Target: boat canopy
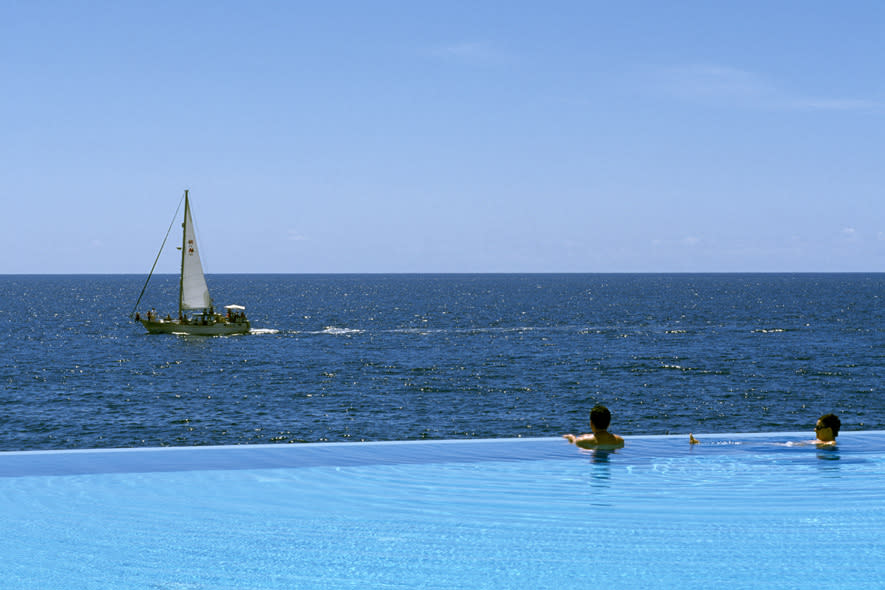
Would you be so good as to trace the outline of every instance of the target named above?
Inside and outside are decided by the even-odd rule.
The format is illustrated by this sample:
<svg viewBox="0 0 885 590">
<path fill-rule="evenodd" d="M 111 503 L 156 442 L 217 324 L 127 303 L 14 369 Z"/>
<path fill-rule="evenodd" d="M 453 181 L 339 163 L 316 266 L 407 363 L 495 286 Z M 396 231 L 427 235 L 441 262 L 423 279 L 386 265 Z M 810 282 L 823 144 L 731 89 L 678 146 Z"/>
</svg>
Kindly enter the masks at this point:
<svg viewBox="0 0 885 590">
<path fill-rule="evenodd" d="M 233 305 L 228 305 L 224 306 L 224 309 L 241 311 L 245 310 L 245 307 L 240 305 L 236 305 L 232 304 Z"/>
</svg>

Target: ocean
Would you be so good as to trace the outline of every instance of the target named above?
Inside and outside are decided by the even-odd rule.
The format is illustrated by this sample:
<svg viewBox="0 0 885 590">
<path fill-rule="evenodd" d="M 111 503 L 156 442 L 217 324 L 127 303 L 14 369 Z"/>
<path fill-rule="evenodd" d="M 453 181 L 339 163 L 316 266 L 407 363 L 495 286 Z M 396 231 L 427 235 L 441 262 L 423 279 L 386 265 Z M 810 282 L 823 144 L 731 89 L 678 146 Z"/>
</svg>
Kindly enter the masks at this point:
<svg viewBox="0 0 885 590">
<path fill-rule="evenodd" d="M 209 275 L 207 279 L 216 305 L 245 304 L 253 329 L 251 334 L 226 337 L 151 335 L 129 318 L 146 277 L 133 275 L 2 275 L 0 284 L 0 450 L 22 450 L 555 436 L 588 431 L 588 412 L 595 403 L 607 404 L 613 415 L 611 431 L 624 435 L 651 434 L 809 431 L 821 413 L 838 412 L 845 430 L 885 430 L 883 301 L 885 274 L 549 274 L 429 275 Z M 138 310 L 175 314 L 178 278 L 154 276 Z"/>
</svg>

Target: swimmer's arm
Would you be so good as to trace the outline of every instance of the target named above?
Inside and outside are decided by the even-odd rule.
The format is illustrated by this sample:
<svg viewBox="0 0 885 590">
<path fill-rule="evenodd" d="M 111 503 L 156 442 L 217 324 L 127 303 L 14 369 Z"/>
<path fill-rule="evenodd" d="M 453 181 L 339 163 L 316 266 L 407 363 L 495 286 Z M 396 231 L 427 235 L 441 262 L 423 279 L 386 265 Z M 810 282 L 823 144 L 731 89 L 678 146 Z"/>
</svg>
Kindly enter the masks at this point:
<svg viewBox="0 0 885 590">
<path fill-rule="evenodd" d="M 593 434 L 586 434 L 578 436 L 571 434 L 567 434 L 562 436 L 571 443 L 581 448 L 594 448 L 597 446 L 597 442 Z"/>
<path fill-rule="evenodd" d="M 820 447 L 835 446 L 837 443 L 837 441 L 823 441 L 815 439 L 815 440 L 794 441 L 790 441 L 782 443 L 774 443 L 775 445 L 780 446 L 792 447 L 795 446 L 809 446 L 814 445 L 820 448 Z"/>
</svg>

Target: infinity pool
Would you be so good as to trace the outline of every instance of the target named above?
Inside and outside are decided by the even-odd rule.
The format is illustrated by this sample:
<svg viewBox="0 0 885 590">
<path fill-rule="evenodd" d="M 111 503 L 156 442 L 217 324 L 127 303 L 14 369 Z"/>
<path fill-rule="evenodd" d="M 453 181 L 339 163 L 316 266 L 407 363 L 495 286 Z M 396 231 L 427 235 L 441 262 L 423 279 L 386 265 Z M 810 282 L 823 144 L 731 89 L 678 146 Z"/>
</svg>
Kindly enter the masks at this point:
<svg viewBox="0 0 885 590">
<path fill-rule="evenodd" d="M 689 446 L 686 436 L 628 437 L 626 448 L 609 453 L 581 451 L 559 439 L 527 439 L 0 453 L 0 577 L 3 589 L 258 589 L 425 588 L 556 589 L 604 584 L 620 588 L 729 588 L 868 587 L 885 582 L 885 432 L 845 432 L 836 450 L 788 444 L 809 438 L 805 433 L 699 436 L 701 445 Z"/>
</svg>

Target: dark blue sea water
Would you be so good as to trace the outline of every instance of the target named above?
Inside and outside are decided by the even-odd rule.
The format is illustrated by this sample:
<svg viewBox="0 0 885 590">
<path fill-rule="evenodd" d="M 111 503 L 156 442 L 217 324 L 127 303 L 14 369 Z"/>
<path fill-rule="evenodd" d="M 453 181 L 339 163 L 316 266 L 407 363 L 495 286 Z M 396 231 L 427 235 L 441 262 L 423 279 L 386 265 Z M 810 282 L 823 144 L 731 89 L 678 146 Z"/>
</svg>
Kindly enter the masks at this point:
<svg viewBox="0 0 885 590">
<path fill-rule="evenodd" d="M 0 450 L 342 441 L 551 436 L 588 430 L 588 408 L 601 401 L 614 412 L 612 430 L 621 434 L 705 433 L 808 430 L 822 412 L 838 412 L 846 430 L 885 429 L 885 325 L 883 319 L 884 274 L 566 274 L 534 275 L 216 275 L 207 277 L 216 304 L 243 303 L 253 324 L 253 334 L 215 338 L 148 334 L 128 317 L 144 282 L 144 276 L 0 276 Z M 178 277 L 154 278 L 140 308 L 174 312 Z"/>
</svg>

